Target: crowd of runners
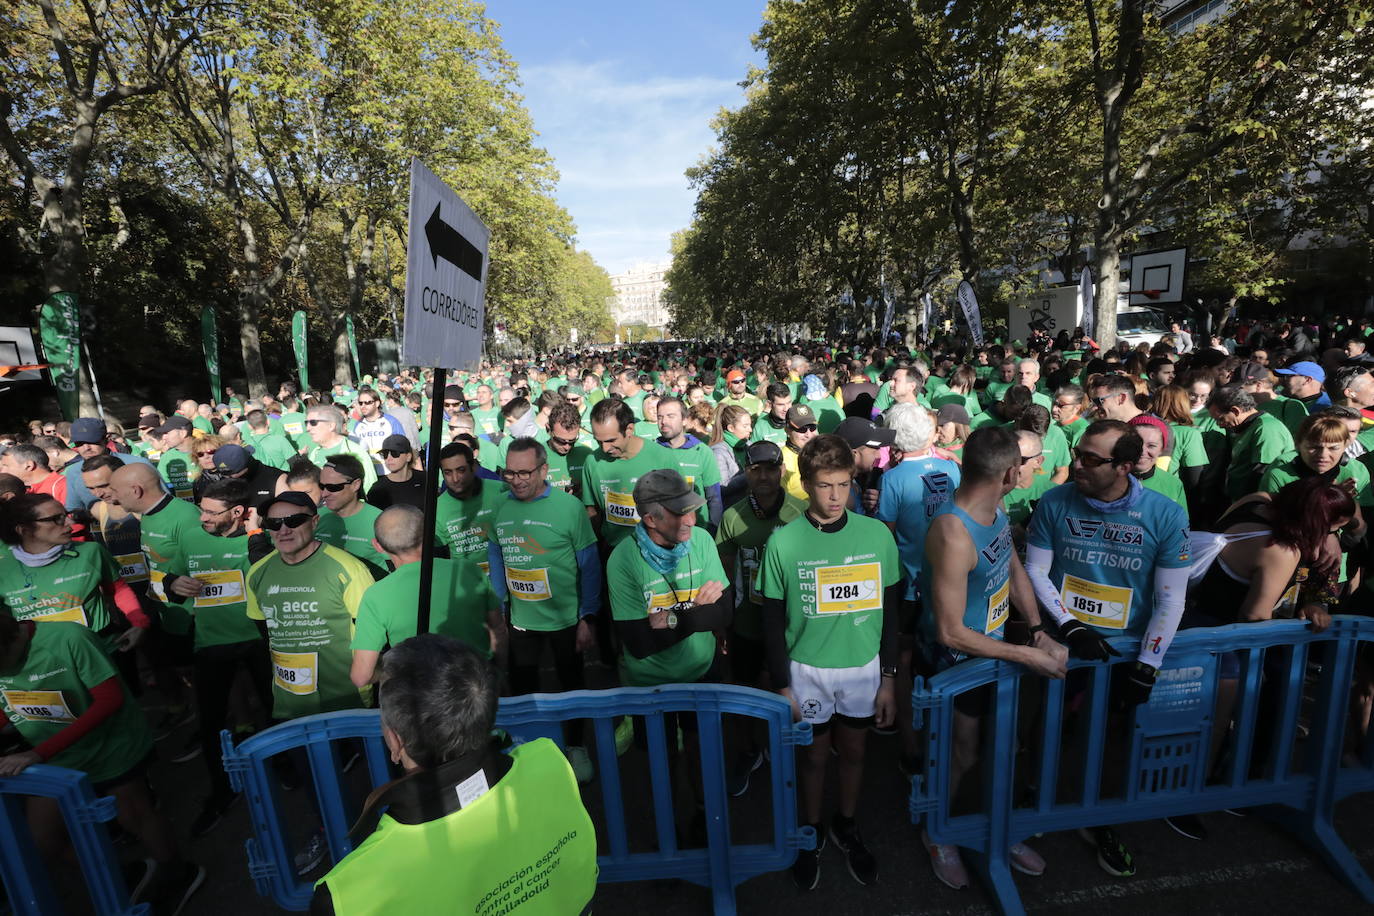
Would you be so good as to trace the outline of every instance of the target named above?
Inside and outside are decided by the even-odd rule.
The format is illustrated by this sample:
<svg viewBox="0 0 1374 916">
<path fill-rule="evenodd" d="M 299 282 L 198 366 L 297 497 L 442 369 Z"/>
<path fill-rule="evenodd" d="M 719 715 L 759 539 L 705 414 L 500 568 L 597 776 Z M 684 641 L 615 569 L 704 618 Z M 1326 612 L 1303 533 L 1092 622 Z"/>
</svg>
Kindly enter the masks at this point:
<svg viewBox="0 0 1374 916">
<path fill-rule="evenodd" d="M 1119 713 L 1146 702 L 1179 629 L 1298 617 L 1321 629 L 1333 613 L 1366 613 L 1373 560 L 1362 510 L 1374 501 L 1374 381 L 1370 323 L 1335 319 L 1320 327 L 1255 323 L 1204 344 L 1181 327 L 1156 345 L 1102 352 L 1080 334 L 979 347 L 945 334 L 907 346 L 663 344 L 487 364 L 434 392 L 429 372 L 404 371 L 312 392 L 285 382 L 271 395 L 144 405 L 131 429 L 110 417 L 35 421 L 0 440 L 0 697 L 9 720 L 0 776 L 42 761 L 81 770 L 118 804 L 119 824 L 149 856 L 129 874 L 135 897 L 175 914 L 205 879 L 177 838 L 209 834 L 236 799 L 221 765 L 220 730 L 243 737 L 286 719 L 371 705 L 388 652 L 415 635 L 422 547 L 436 538 L 430 627 L 490 659 L 502 696 L 584 689 L 590 665 L 605 668 L 596 681 L 633 686 L 727 682 L 779 692 L 813 728 L 814 742 L 799 753 L 799 813 L 819 838 L 791 869 L 802 890 L 818 886 L 823 850 L 832 845 L 860 885 L 877 880 L 879 859 L 863 840 L 865 750 L 875 732 L 899 743 L 902 772 L 917 773 L 923 748 L 909 711 L 912 681 L 976 658 L 1008 659 L 1045 678 L 1065 678 L 1068 658 L 1108 659 L 1114 635 L 1140 640 L 1136 657 L 1114 667 L 1111 707 Z M 204 797 L 191 824 L 170 824 L 155 804 L 147 773 L 153 757 L 204 767 Z M 670 721 L 693 802 L 678 818 L 684 844 L 701 843 L 705 827 L 693 719 Z M 976 766 L 987 693 L 959 698 L 952 796 Z M 761 736 L 742 726 L 728 735 L 729 792 L 739 797 L 769 764 Z M 1102 869 L 1123 879 L 1136 873 L 1128 842 L 1108 825 L 1083 833 Z M 970 883 L 959 849 L 923 839 L 936 877 L 954 889 Z M 36 842 L 54 856 L 64 842 L 56 807 L 35 799 L 29 812 Z M 597 779 L 580 723 L 567 724 L 565 758 L 579 784 Z M 1351 752 L 1364 737 L 1374 676 L 1360 659 Z M 319 874 L 327 847 L 317 831 L 295 853 L 299 875 Z M 427 464 L 441 480 L 433 531 L 423 521 Z M 1012 865 L 1033 876 L 1047 867 L 1035 849 L 1017 843 Z M 277 774 L 287 788 L 309 779 L 308 767 L 284 759 Z M 430 397 L 442 399 L 441 446 L 430 452 Z M 1169 825 L 1196 841 L 1207 837 L 1202 820 L 1180 816 Z M 1204 571 L 1198 568 L 1196 531 L 1216 532 Z M 644 739 L 627 719 L 618 734 L 624 748 Z M 139 696 L 157 695 L 157 715 L 145 715 Z M 1236 681 L 1239 663 L 1224 658 L 1221 677 Z"/>
</svg>

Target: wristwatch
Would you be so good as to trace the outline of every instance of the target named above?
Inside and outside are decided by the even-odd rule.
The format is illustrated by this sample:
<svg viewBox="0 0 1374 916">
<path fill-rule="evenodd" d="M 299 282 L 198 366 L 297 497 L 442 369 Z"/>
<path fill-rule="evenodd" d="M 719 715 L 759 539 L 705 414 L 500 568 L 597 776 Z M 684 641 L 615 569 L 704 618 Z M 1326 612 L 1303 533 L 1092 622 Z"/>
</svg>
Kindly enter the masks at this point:
<svg viewBox="0 0 1374 916">
<path fill-rule="evenodd" d="M 678 618 L 675 612 L 671 611 L 667 611 L 667 628 L 671 630 L 676 628 L 678 624 Z"/>
<path fill-rule="evenodd" d="M 898 672 L 896 666 L 891 666 L 887 667 L 881 667 L 880 672 L 881 676 L 885 678 L 895 678 Z"/>
</svg>

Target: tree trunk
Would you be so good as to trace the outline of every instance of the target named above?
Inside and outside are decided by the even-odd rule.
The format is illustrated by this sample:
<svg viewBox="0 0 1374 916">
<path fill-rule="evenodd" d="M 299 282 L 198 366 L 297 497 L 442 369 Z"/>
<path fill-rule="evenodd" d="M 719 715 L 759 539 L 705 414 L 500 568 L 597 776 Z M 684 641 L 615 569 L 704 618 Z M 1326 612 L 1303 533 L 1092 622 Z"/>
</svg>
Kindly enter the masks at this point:
<svg viewBox="0 0 1374 916">
<path fill-rule="evenodd" d="M 256 283 L 251 283 L 240 289 L 237 299 L 241 351 L 250 398 L 259 398 L 269 393 L 261 354 L 258 321 L 260 306 L 267 300 Z"/>
<path fill-rule="evenodd" d="M 1104 351 L 1114 346 L 1116 341 L 1117 316 L 1116 311 L 1120 282 L 1120 252 L 1116 241 L 1105 242 L 1099 238 L 1095 268 L 1096 298 L 1093 333 L 1092 337 Z"/>
</svg>

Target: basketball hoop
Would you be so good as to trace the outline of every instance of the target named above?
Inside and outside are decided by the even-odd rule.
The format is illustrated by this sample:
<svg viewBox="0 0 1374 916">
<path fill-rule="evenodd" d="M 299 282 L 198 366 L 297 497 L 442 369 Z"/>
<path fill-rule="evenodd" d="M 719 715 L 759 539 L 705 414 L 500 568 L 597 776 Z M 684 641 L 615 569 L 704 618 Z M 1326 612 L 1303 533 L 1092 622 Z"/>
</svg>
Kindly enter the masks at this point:
<svg viewBox="0 0 1374 916">
<path fill-rule="evenodd" d="M 1126 290 L 1125 295 L 1142 295 L 1152 300 L 1158 300 L 1160 296 L 1164 291 L 1159 289 L 1144 289 L 1140 290 Z"/>
</svg>

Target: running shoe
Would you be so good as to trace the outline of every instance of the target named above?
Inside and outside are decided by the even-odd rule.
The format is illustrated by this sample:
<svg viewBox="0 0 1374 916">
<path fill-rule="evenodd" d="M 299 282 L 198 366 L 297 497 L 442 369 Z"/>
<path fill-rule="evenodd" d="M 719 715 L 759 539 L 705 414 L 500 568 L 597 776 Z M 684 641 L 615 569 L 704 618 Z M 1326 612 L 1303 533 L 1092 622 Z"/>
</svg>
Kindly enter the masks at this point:
<svg viewBox="0 0 1374 916">
<path fill-rule="evenodd" d="M 1115 877 L 1133 877 L 1137 871 L 1132 856 L 1110 826 L 1097 828 L 1083 828 L 1078 831 L 1082 839 L 1097 850 L 1098 865 L 1107 873 Z"/>
<path fill-rule="evenodd" d="M 961 890 L 969 885 L 969 878 L 957 846 L 950 844 L 938 844 L 933 842 L 926 831 L 922 829 L 922 841 L 928 851 L 933 871 L 937 879 L 952 889 Z"/>
<path fill-rule="evenodd" d="M 837 816 L 832 822 L 829 831 L 829 838 L 846 856 L 847 867 L 853 879 L 861 885 L 867 886 L 876 882 L 877 878 L 876 859 L 864 843 L 856 823 L 851 820 L 843 825 Z"/>
</svg>

